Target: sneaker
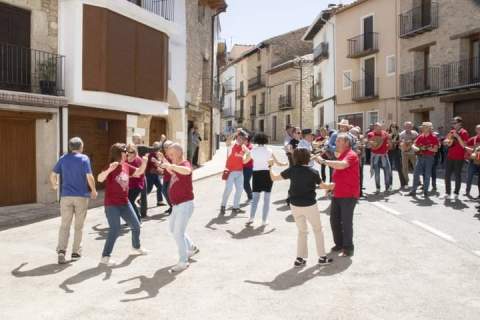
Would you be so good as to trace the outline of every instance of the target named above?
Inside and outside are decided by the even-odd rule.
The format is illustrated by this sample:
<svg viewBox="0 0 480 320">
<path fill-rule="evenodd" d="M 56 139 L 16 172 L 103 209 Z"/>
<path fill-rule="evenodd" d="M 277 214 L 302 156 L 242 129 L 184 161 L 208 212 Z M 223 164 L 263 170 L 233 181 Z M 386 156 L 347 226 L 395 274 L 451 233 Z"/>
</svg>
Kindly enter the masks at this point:
<svg viewBox="0 0 480 320">
<path fill-rule="evenodd" d="M 66 264 L 65 252 L 64 251 L 60 251 L 59 253 L 58 251 L 58 264 Z"/>
<path fill-rule="evenodd" d="M 77 253 L 72 253 L 71 258 L 72 261 L 76 261 L 80 259 L 81 257 L 81 255 Z"/>
<path fill-rule="evenodd" d="M 390 186 L 388 186 L 385 191 L 388 193 L 392 191 L 392 187 Z"/>
<path fill-rule="evenodd" d="M 411 191 L 405 195 L 408 196 L 415 197 L 416 196 L 416 192 L 414 191 Z"/>
<path fill-rule="evenodd" d="M 157 202 L 157 206 L 166 206 L 166 204 L 164 202 L 160 201 L 161 202 Z"/>
<path fill-rule="evenodd" d="M 306 264 L 306 260 L 300 257 L 297 257 L 294 263 L 294 266 L 297 267 L 304 267 Z"/>
<path fill-rule="evenodd" d="M 171 207 L 165 211 L 164 212 L 165 214 L 170 215 L 172 212 L 172 207 Z"/>
<path fill-rule="evenodd" d="M 253 219 L 249 219 L 245 224 L 246 227 L 251 227 L 254 222 L 254 220 Z"/>
<path fill-rule="evenodd" d="M 375 193 L 378 194 L 381 192 L 380 188 L 376 188 L 376 189 Z"/>
<path fill-rule="evenodd" d="M 338 252 L 342 250 L 342 247 L 338 246 L 335 246 L 331 248 L 331 251 L 334 252 Z"/>
<path fill-rule="evenodd" d="M 139 249 L 135 248 L 132 248 L 132 255 L 146 255 L 150 252 L 149 251 L 142 247 L 138 248 Z"/>
<path fill-rule="evenodd" d="M 345 249 L 337 256 L 342 257 L 350 257 L 354 255 L 354 254 L 353 250 L 345 250 Z"/>
<path fill-rule="evenodd" d="M 454 199 L 457 200 L 459 198 L 459 194 L 458 193 L 454 193 Z"/>
<path fill-rule="evenodd" d="M 225 206 L 221 206 L 220 213 L 220 215 L 225 215 L 226 210 Z"/>
<path fill-rule="evenodd" d="M 424 198 L 428 198 L 429 196 L 428 192 L 424 192 L 424 194 L 423 192 Z"/>
<path fill-rule="evenodd" d="M 444 194 L 446 195 L 442 196 L 442 199 L 449 200 L 451 199 L 451 196 L 448 194 Z"/>
<path fill-rule="evenodd" d="M 232 214 L 237 214 L 244 213 L 247 212 L 239 208 L 233 208 L 232 210 Z"/>
<path fill-rule="evenodd" d="M 188 268 L 189 266 L 189 264 L 187 263 L 178 263 L 178 264 L 169 269 L 169 273 L 173 273 L 180 272 Z"/>
<path fill-rule="evenodd" d="M 193 247 L 188 251 L 188 258 L 191 258 L 200 252 L 199 248 L 195 246 L 191 246 Z"/>
<path fill-rule="evenodd" d="M 332 258 L 328 258 L 327 256 L 323 256 L 318 259 L 318 264 L 321 265 L 327 265 L 331 264 L 333 260 Z"/>
<path fill-rule="evenodd" d="M 262 221 L 262 222 L 261 226 L 264 227 L 268 225 L 269 224 L 268 220 L 266 221 Z"/>
<path fill-rule="evenodd" d="M 463 195 L 468 198 L 472 198 L 471 194 L 469 193 L 471 192 L 465 192 Z"/>
<path fill-rule="evenodd" d="M 111 260 L 109 256 L 105 256 L 101 258 L 100 264 L 110 267 L 112 267 L 116 266 L 116 262 L 112 260 Z"/>
</svg>

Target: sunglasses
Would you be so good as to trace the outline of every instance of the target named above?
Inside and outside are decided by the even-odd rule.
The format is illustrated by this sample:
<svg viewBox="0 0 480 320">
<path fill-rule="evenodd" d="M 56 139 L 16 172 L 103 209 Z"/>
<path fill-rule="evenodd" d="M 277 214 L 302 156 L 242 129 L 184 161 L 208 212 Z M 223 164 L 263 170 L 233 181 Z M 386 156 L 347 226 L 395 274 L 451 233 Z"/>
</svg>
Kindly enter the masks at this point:
<svg viewBox="0 0 480 320">
<path fill-rule="evenodd" d="M 126 149 L 122 149 L 121 152 L 122 153 L 127 153 L 127 150 Z"/>
<path fill-rule="evenodd" d="M 301 134 L 301 132 L 293 132 L 296 134 Z"/>
<path fill-rule="evenodd" d="M 130 154 L 135 154 L 135 151 L 125 151 Z"/>
</svg>

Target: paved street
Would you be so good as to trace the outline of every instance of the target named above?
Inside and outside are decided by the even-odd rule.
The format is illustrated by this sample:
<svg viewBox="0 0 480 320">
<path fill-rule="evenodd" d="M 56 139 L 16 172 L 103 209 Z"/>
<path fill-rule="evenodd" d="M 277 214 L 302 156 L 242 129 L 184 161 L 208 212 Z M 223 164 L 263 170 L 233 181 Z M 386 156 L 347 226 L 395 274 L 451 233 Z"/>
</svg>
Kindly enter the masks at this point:
<svg viewBox="0 0 480 320">
<path fill-rule="evenodd" d="M 315 265 L 315 256 L 311 255 L 306 269 L 292 269 L 296 245 L 296 228 L 289 211 L 283 203 L 289 183 L 283 182 L 274 185 L 270 225 L 263 229 L 257 226 L 253 229 L 244 229 L 247 214 L 217 218 L 223 184 L 218 175 L 195 182 L 195 212 L 189 227 L 189 233 L 201 250 L 189 269 L 175 276 L 168 274 L 167 269 L 176 262 L 176 248 L 168 230 L 167 218 L 162 214 L 163 208 L 151 208 L 152 218 L 144 223 L 141 236 L 144 246 L 151 250 L 151 255 L 138 257 L 129 256 L 130 232 L 125 228 L 114 249 L 114 258 L 122 264 L 112 269 L 97 266 L 107 231 L 106 221 L 101 207 L 90 210 L 85 228 L 84 257 L 78 262 L 60 266 L 56 264 L 55 249 L 59 222 L 58 218 L 0 232 L 0 248 L 3 257 L 0 261 L 0 319 L 305 319 L 477 319 L 480 312 L 480 222 L 475 202 L 464 199 L 445 203 L 434 196 L 430 201 L 405 197 L 397 193 L 386 198 L 371 195 L 357 206 L 354 222 L 356 252 L 353 258 L 336 258 L 332 265 L 320 268 Z M 328 220 L 328 200 L 322 199 L 319 203 L 328 249 L 333 245 Z M 375 190 L 366 169 L 367 194 Z M 315 252 L 311 237 L 310 252 Z"/>
</svg>

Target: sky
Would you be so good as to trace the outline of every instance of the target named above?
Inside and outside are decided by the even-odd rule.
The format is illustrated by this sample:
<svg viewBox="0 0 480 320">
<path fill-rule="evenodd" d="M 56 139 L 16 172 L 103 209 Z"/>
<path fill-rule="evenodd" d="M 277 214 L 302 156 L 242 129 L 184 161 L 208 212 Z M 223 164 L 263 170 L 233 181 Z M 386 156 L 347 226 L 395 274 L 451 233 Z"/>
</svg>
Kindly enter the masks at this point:
<svg viewBox="0 0 480 320">
<path fill-rule="evenodd" d="M 285 33 L 289 31 L 310 25 L 318 14 L 327 7 L 329 3 L 340 3 L 347 4 L 353 2 L 352 0 L 276 0 L 226 0 L 228 5 L 227 12 L 221 15 L 221 21 L 222 31 L 221 36 L 227 43 L 230 48 L 232 44 L 256 44 L 271 37 Z"/>
</svg>

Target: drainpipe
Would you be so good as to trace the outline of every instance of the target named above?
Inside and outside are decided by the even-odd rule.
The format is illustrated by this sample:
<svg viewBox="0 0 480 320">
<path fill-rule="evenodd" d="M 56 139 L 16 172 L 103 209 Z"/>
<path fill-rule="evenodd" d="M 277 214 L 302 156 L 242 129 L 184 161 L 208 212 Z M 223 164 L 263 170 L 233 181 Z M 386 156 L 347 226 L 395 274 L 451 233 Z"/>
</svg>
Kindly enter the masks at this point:
<svg viewBox="0 0 480 320">
<path fill-rule="evenodd" d="M 63 106 L 62 106 L 60 107 L 59 108 L 59 120 L 58 118 L 59 126 L 59 156 L 63 155 L 64 151 L 63 146 L 63 116 L 64 118 L 63 111 Z"/>
</svg>

